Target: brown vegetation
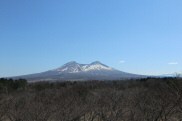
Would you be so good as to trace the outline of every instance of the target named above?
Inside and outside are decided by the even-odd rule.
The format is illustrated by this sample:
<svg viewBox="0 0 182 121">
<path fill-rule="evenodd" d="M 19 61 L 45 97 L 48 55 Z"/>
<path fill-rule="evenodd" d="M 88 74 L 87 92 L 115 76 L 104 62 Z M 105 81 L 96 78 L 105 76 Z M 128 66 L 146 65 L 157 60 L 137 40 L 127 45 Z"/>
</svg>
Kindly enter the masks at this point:
<svg viewBox="0 0 182 121">
<path fill-rule="evenodd" d="M 0 121 L 6 121 L 4 120 L 15 121 L 182 121 L 182 79 L 178 78 L 147 78 L 145 79 L 132 80 L 120 81 L 98 81 L 76 82 L 48 82 L 26 83 L 25 80 L 15 80 L 0 79 Z"/>
</svg>

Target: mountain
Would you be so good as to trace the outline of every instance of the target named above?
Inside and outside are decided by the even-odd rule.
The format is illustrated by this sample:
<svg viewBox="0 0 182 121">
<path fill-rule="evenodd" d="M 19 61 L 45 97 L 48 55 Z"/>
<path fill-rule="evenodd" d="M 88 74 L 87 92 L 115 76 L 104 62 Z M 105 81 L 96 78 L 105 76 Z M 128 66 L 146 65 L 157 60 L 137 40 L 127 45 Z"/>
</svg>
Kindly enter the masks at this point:
<svg viewBox="0 0 182 121">
<path fill-rule="evenodd" d="M 61 81 L 68 80 L 74 81 L 77 80 L 109 80 L 118 79 L 135 78 L 139 78 L 144 77 L 143 75 L 139 75 L 123 72 L 110 67 L 98 61 L 93 62 L 90 64 L 80 64 L 74 61 L 72 61 L 65 64 L 58 68 L 51 70 L 45 72 L 32 74 L 28 75 L 24 75 L 15 77 L 12 78 L 24 78 L 28 80 L 29 81 L 58 81 L 63 80 Z"/>
</svg>

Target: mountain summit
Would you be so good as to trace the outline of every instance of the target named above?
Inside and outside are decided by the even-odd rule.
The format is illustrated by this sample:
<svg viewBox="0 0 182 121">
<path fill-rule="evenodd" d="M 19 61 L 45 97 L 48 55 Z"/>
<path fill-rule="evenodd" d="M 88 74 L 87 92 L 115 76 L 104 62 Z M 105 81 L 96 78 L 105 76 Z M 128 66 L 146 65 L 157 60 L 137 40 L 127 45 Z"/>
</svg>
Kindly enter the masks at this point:
<svg viewBox="0 0 182 121">
<path fill-rule="evenodd" d="M 80 64 L 74 61 L 72 61 L 65 64 L 58 68 L 44 72 L 40 73 L 33 74 L 20 76 L 13 78 L 24 78 L 30 81 L 52 81 L 71 80 L 109 80 L 125 78 L 137 78 L 142 77 L 144 76 L 129 73 L 123 72 L 110 67 L 98 61 L 93 62 L 90 64 Z"/>
<path fill-rule="evenodd" d="M 52 71 L 56 71 L 60 73 L 82 73 L 90 71 L 97 71 L 95 70 L 99 71 L 110 70 L 114 70 L 114 69 L 107 66 L 98 61 L 93 62 L 90 64 L 81 64 L 74 62 L 76 61 L 72 61 L 70 62 L 69 62 L 60 67 L 56 69 L 50 70 Z"/>
</svg>

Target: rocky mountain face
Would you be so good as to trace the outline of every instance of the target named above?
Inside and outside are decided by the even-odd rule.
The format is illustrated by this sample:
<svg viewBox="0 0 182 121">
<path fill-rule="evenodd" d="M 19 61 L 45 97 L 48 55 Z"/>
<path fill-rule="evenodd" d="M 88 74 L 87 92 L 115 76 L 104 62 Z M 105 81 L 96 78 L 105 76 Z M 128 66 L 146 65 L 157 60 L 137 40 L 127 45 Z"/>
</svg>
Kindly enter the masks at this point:
<svg viewBox="0 0 182 121">
<path fill-rule="evenodd" d="M 93 62 L 90 64 L 80 64 L 74 61 L 70 62 L 69 62 L 58 68 L 44 72 L 40 73 L 33 74 L 20 76 L 14 77 L 12 78 L 24 78 L 28 80 L 29 81 L 63 81 L 68 80 L 72 81 L 81 80 L 108 80 L 119 79 L 134 78 L 138 78 L 143 77 L 145 76 L 133 74 L 120 71 L 103 64 L 101 62 L 97 61 Z"/>
</svg>

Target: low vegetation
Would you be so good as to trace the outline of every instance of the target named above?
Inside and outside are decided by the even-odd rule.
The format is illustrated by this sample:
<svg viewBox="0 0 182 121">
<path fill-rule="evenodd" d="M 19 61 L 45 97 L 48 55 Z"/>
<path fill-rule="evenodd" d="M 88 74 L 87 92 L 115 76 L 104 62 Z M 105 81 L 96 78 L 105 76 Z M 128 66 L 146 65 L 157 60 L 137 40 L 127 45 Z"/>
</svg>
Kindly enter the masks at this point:
<svg viewBox="0 0 182 121">
<path fill-rule="evenodd" d="M 98 80 L 83 82 L 47 82 L 27 83 L 26 80 L 22 79 L 15 80 L 11 79 L 6 79 L 0 78 L 0 121 L 182 121 L 182 79 L 178 78 L 150 78 L 133 80 L 119 81 L 96 81 Z"/>
</svg>

